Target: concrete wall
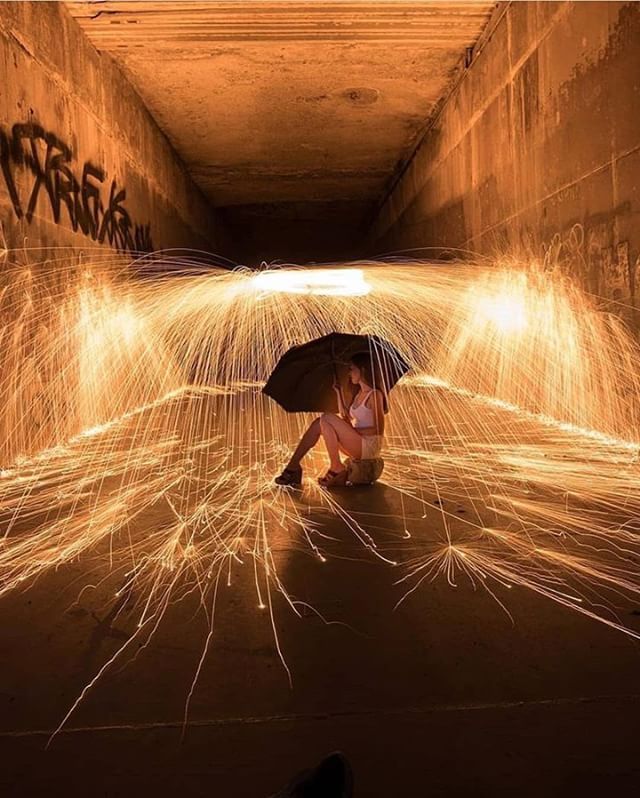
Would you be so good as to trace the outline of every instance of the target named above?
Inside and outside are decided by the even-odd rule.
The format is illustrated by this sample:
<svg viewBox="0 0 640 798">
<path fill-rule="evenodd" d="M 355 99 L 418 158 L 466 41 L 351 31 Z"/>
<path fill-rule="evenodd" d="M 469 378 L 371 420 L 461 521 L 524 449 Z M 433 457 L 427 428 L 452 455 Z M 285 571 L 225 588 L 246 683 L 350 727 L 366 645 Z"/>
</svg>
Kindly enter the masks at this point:
<svg viewBox="0 0 640 798">
<path fill-rule="evenodd" d="M 453 247 L 488 253 L 530 246 L 538 254 L 554 240 L 562 256 L 568 255 L 577 276 L 588 289 L 610 300 L 638 302 L 636 282 L 640 252 L 640 3 L 598 2 L 524 2 L 500 5 L 463 77 L 437 115 L 406 169 L 398 176 L 380 209 L 370 234 L 369 249 L 372 254 L 417 247 Z"/>
<path fill-rule="evenodd" d="M 140 99 L 109 56 L 96 51 L 61 2 L 1 2 L 0 7 L 0 220 L 8 246 L 44 247 L 37 261 L 55 246 L 106 247 L 122 251 L 180 247 L 193 247 L 223 253 L 229 248 L 224 229 Z"/>
</svg>

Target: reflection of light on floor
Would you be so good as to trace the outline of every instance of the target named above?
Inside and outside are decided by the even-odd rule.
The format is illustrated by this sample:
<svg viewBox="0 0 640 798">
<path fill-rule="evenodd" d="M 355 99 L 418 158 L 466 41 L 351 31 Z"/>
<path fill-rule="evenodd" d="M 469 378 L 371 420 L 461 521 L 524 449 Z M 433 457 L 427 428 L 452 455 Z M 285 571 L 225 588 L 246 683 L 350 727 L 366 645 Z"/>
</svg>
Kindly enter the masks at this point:
<svg viewBox="0 0 640 798">
<path fill-rule="evenodd" d="M 252 278 L 252 285 L 262 291 L 279 292 L 295 294 L 307 294 L 323 296 L 363 296 L 371 292 L 371 287 L 364 278 L 362 270 L 350 268 L 340 269 L 314 269 L 310 268 L 305 270 L 281 269 L 264 271 Z"/>
</svg>

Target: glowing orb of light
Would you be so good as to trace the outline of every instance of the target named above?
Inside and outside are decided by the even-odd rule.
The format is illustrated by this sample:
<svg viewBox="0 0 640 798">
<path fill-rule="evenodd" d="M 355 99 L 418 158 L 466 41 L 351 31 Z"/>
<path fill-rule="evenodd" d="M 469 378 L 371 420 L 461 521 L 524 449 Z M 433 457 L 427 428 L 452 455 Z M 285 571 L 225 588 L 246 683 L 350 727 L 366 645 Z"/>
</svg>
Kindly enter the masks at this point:
<svg viewBox="0 0 640 798">
<path fill-rule="evenodd" d="M 505 294 L 490 296 L 485 296 L 478 299 L 477 308 L 479 317 L 485 324 L 490 323 L 502 333 L 517 333 L 523 331 L 527 326 L 527 314 L 524 300 L 521 296 Z"/>
<path fill-rule="evenodd" d="M 363 270 L 358 269 L 278 269 L 261 272 L 251 279 L 253 286 L 261 291 L 270 292 L 332 296 L 362 296 L 368 294 L 371 290 L 371 286 L 364 278 Z"/>
</svg>

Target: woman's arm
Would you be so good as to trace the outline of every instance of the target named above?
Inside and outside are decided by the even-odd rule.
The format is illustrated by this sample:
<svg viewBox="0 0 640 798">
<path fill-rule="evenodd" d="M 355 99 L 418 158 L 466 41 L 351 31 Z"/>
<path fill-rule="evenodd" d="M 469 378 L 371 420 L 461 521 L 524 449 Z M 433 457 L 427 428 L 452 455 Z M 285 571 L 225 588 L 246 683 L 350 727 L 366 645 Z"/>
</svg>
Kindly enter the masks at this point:
<svg viewBox="0 0 640 798">
<path fill-rule="evenodd" d="M 364 435 L 383 435 L 385 426 L 384 407 L 382 393 L 376 389 L 372 393 L 372 397 L 367 400 L 369 402 L 373 401 L 374 424 L 372 427 L 360 428 L 359 427 L 358 432 Z"/>
</svg>

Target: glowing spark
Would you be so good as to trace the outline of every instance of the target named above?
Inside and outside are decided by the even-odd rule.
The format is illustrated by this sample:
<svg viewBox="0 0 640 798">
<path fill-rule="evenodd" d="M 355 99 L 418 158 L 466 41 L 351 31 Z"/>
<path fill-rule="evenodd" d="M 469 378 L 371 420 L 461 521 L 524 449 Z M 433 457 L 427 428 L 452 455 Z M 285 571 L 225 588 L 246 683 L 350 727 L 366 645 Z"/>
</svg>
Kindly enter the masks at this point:
<svg viewBox="0 0 640 798">
<path fill-rule="evenodd" d="M 212 271 L 133 281 L 127 264 L 106 260 L 89 264 L 4 265 L 0 279 L 0 525 L 0 596 L 81 557 L 101 563 L 114 602 L 130 600 L 133 635 L 118 653 L 128 651 L 133 638 L 146 646 L 172 604 L 197 595 L 209 629 L 193 683 L 200 675 L 211 640 L 217 584 L 232 584 L 236 570 L 247 567 L 255 582 L 256 607 L 265 610 L 275 634 L 273 593 L 298 612 L 278 573 L 290 549 L 304 549 L 325 564 L 331 541 L 320 520 L 322 512 L 339 521 L 367 555 L 403 567 L 410 593 L 426 580 L 443 577 L 453 587 L 461 576 L 483 586 L 504 606 L 498 591 L 520 586 L 630 634 L 637 632 L 609 619 L 606 608 L 640 594 L 640 491 L 637 477 L 640 380 L 639 347 L 619 321 L 596 310 L 580 291 L 560 275 L 517 263 L 492 268 L 475 264 L 356 264 L 354 268 Z M 334 330 L 374 333 L 391 342 L 414 368 L 391 394 L 383 479 L 401 507 L 397 517 L 349 510 L 342 496 L 321 490 L 311 477 L 299 495 L 278 489 L 272 481 L 311 417 L 288 415 L 259 392 L 276 361 L 290 346 Z M 398 545 L 386 550 L 375 537 L 388 525 Z M 320 448 L 304 466 L 311 471 L 322 468 Z"/>
<path fill-rule="evenodd" d="M 495 296 L 480 296 L 477 300 L 477 312 L 479 323 L 491 323 L 503 333 L 514 333 L 523 331 L 527 325 L 526 305 L 523 297 L 504 294 Z"/>
</svg>

